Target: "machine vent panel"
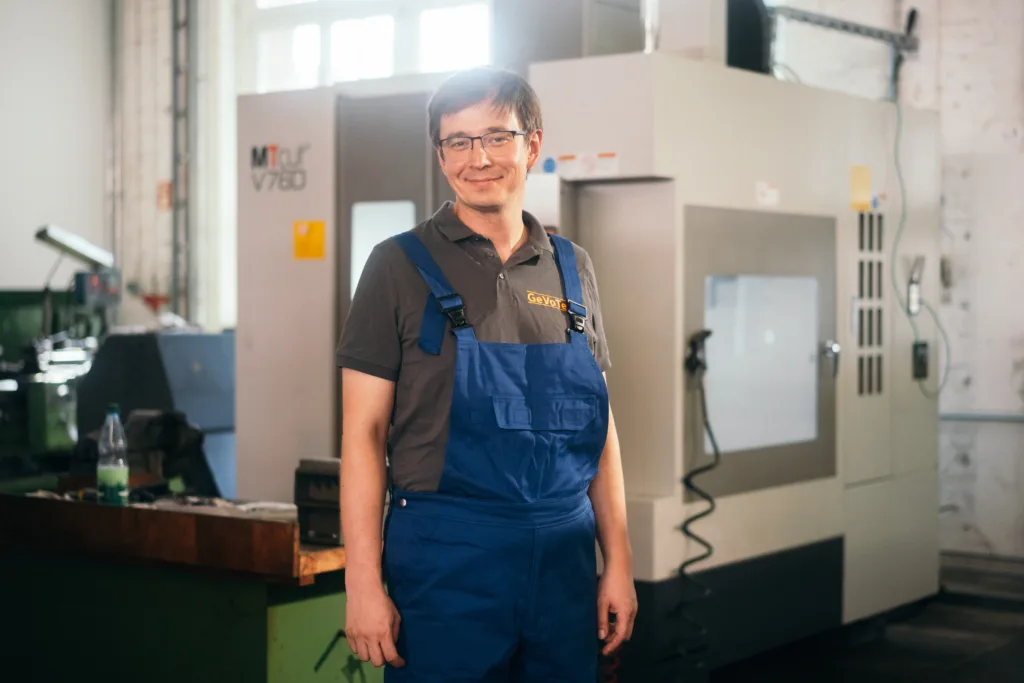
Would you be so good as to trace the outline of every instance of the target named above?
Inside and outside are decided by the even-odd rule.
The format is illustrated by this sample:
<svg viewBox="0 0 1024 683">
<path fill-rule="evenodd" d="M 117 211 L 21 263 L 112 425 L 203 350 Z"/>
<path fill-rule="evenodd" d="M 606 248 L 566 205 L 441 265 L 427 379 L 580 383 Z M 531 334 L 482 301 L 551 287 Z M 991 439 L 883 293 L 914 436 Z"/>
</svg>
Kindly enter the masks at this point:
<svg viewBox="0 0 1024 683">
<path fill-rule="evenodd" d="M 857 391 L 859 396 L 878 396 L 883 392 L 884 321 L 884 273 L 885 259 L 884 234 L 884 218 L 883 214 L 860 212 L 858 216 L 858 243 L 857 296 L 855 322 L 857 328 L 855 336 L 857 341 Z"/>
</svg>

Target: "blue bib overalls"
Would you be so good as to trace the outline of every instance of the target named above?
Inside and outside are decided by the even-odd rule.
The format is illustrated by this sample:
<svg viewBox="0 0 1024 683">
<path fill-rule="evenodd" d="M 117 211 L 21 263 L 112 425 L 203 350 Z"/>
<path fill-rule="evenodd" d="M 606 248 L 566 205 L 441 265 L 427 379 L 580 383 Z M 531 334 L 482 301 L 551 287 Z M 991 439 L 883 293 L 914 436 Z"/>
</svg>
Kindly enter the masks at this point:
<svg viewBox="0 0 1024 683">
<path fill-rule="evenodd" d="M 413 493 L 394 489 L 385 532 L 384 569 L 389 591 L 402 620 L 397 646 L 407 666 L 384 671 L 387 682 L 468 682 L 593 683 L 597 677 L 598 650 L 595 521 L 587 490 L 596 473 L 608 432 L 608 399 L 605 381 L 588 344 L 583 323 L 586 316 L 572 243 L 552 235 L 567 302 L 568 337 L 566 343 L 544 344 L 482 343 L 465 320 L 463 304 L 420 240 L 408 231 L 395 238 L 432 290 L 420 334 L 420 347 L 436 354 L 449 324 L 458 348 L 445 462 L 437 493 Z"/>
</svg>

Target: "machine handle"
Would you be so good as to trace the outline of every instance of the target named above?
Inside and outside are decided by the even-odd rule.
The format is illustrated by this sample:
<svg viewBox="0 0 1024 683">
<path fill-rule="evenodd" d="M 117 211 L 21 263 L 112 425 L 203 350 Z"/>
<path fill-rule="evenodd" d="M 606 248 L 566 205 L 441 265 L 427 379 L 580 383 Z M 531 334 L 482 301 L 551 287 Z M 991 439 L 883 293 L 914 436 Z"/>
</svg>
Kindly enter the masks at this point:
<svg viewBox="0 0 1024 683">
<path fill-rule="evenodd" d="M 841 352 L 841 346 L 836 340 L 827 340 L 823 346 L 823 355 L 827 358 L 831 358 L 833 362 L 833 378 L 837 377 Z"/>
</svg>

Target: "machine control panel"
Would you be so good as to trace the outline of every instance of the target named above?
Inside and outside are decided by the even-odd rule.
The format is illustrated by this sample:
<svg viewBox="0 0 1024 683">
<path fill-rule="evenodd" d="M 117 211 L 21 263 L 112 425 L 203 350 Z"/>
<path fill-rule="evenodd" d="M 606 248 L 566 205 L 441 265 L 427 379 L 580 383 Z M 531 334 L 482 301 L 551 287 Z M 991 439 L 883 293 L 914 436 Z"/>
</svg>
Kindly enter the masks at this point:
<svg viewBox="0 0 1024 683">
<path fill-rule="evenodd" d="M 120 273 L 114 269 L 103 269 L 97 272 L 76 272 L 74 278 L 74 301 L 76 305 L 97 308 L 101 308 L 119 305 L 121 298 Z"/>
</svg>

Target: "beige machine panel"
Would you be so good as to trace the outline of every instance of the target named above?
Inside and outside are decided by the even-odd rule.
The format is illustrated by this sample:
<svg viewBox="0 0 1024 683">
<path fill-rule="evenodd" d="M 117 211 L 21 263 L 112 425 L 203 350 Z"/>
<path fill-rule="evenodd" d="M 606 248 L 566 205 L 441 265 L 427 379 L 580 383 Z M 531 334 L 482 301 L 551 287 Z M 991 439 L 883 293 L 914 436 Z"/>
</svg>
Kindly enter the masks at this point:
<svg viewBox="0 0 1024 683">
<path fill-rule="evenodd" d="M 844 480 L 849 485 L 881 480 L 892 473 L 890 452 L 891 434 L 890 428 L 893 387 L 891 329 L 893 303 L 889 251 L 897 224 L 894 214 L 880 211 L 850 212 L 848 216 L 847 248 L 840 252 L 848 255 L 843 264 L 850 285 L 848 298 L 839 302 L 843 312 L 839 320 L 848 327 L 849 335 L 843 379 L 843 391 L 847 398 L 846 407 L 849 425 L 871 425 L 871 429 L 850 429 L 845 433 L 846 453 Z"/>
<path fill-rule="evenodd" d="M 914 335 L 891 290 L 905 286 L 913 256 L 926 257 L 923 296 L 935 302 L 938 294 L 939 187 L 938 120 L 934 113 L 903 110 L 899 118 L 894 106 L 657 52 L 534 64 L 529 75 L 545 109 L 545 148 L 558 174 L 579 185 L 579 241 L 595 260 L 613 363 L 608 373 L 613 407 L 622 445 L 636 574 L 642 580 L 666 580 L 683 559 L 700 549 L 681 536 L 677 525 L 704 505 L 685 502 L 681 479 L 692 463 L 684 463 L 683 420 L 696 396 L 685 388 L 682 366 L 687 336 L 699 326 L 688 322 L 703 309 L 702 297 L 690 291 L 687 207 L 779 217 L 774 225 L 788 253 L 802 248 L 799 238 L 786 232 L 785 216 L 832 228 L 834 243 L 817 254 L 831 272 L 832 329 L 841 351 L 834 391 L 833 458 L 820 458 L 799 482 L 783 482 L 797 472 L 788 467 L 730 491 L 722 480 L 717 510 L 697 525 L 698 532 L 714 544 L 717 552 L 702 567 L 740 561 L 835 537 L 845 537 L 845 612 L 848 618 L 877 612 L 934 591 L 938 562 L 937 509 L 929 492 L 937 459 L 937 403 L 925 397 L 909 374 Z M 881 250 L 859 248 L 858 220 L 864 210 L 886 215 Z M 859 262 L 871 261 L 882 264 L 883 288 L 870 299 L 858 295 Z M 858 342 L 860 309 L 873 309 L 875 343 L 861 347 Z M 851 188 L 853 175 L 867 174 L 871 208 L 856 208 Z M 929 320 L 918 317 L 919 338 L 929 342 L 933 369 L 940 341 Z M 872 356 L 872 392 L 858 388 L 859 368 Z M 894 264 L 892 250 L 904 204 L 907 217 Z M 749 250 L 749 245 L 721 240 L 724 250 Z M 894 151 L 898 133 L 902 166 L 897 174 Z M 880 586 L 887 571 L 894 575 L 894 586 Z M 762 266 L 773 266 L 773 257 L 765 252 Z M 924 388 L 935 391 L 935 372 Z M 887 557 L 880 549 L 905 548 Z M 883 330 L 876 332 L 880 307 Z"/>
<path fill-rule="evenodd" d="M 578 190 L 579 226 L 577 240 L 590 254 L 595 268 L 612 365 L 608 378 L 611 405 L 620 441 L 625 446 L 622 457 L 627 495 L 653 498 L 675 495 L 682 472 L 681 453 L 680 390 L 682 354 L 678 341 L 680 300 L 678 245 L 681 235 L 674 225 L 675 187 L 670 181 L 645 183 L 581 185 Z"/>
<path fill-rule="evenodd" d="M 292 502 L 295 469 L 302 458 L 326 458 L 334 456 L 335 401 L 334 338 L 330 332 L 335 316 L 334 167 L 335 151 L 333 97 L 328 89 L 239 98 L 238 267 L 238 311 L 236 365 L 237 494 L 241 498 Z M 253 149 L 267 158 L 253 163 Z"/>
<path fill-rule="evenodd" d="M 845 542 L 846 569 L 844 579 L 844 623 L 849 623 L 884 611 L 894 605 L 906 604 L 935 594 L 939 587 L 939 574 L 935 560 L 937 553 L 939 489 L 937 473 L 933 471 L 921 471 L 908 475 L 899 476 L 850 489 L 846 496 Z"/>
</svg>

